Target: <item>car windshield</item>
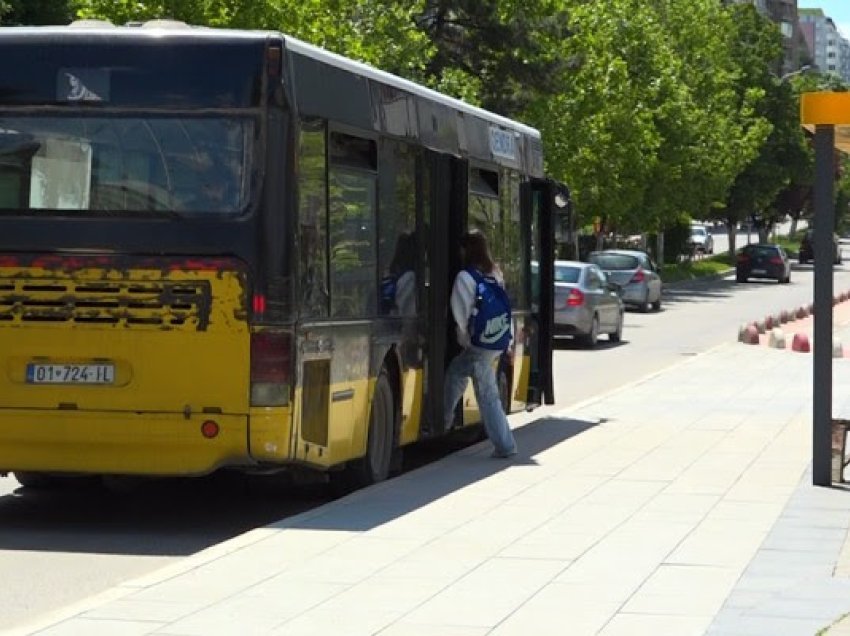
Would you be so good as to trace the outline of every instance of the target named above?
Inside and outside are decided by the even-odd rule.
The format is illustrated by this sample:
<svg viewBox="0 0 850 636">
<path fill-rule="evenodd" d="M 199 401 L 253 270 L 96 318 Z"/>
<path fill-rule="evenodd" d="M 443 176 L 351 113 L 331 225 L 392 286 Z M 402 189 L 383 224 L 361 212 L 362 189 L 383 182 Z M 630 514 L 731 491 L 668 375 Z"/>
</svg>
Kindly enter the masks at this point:
<svg viewBox="0 0 850 636">
<path fill-rule="evenodd" d="M 691 228 L 691 235 L 694 236 L 706 236 L 706 232 L 704 228 Z"/>
<path fill-rule="evenodd" d="M 602 252 L 591 254 L 589 260 L 604 270 L 633 270 L 639 267 L 639 259 L 635 256 L 627 254 L 609 253 Z"/>
<path fill-rule="evenodd" d="M 555 265 L 555 282 L 574 284 L 578 282 L 580 276 L 581 270 L 579 267 L 563 265 Z"/>
<path fill-rule="evenodd" d="M 236 214 L 242 211 L 248 200 L 254 132 L 251 119 L 229 117 L 0 117 L 0 209 L 43 214 L 52 209 L 65 215 L 74 211 L 115 215 L 127 212 L 163 212 L 183 215 Z"/>
</svg>

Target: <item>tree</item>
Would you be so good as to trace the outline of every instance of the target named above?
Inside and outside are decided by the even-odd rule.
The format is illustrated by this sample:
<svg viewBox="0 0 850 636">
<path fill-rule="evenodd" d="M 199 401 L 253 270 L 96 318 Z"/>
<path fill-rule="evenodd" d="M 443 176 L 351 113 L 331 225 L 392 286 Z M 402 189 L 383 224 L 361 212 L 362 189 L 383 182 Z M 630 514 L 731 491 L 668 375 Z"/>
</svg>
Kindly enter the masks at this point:
<svg viewBox="0 0 850 636">
<path fill-rule="evenodd" d="M 425 79 L 439 89 L 463 97 L 492 111 L 511 117 L 521 114 L 537 94 L 556 94 L 561 89 L 559 82 L 565 60 L 557 54 L 557 45 L 570 34 L 565 13 L 561 7 L 563 3 L 555 0 L 427 0 L 415 21 L 434 49 L 425 66 Z"/>
<path fill-rule="evenodd" d="M 0 24 L 7 25 L 61 25 L 68 24 L 72 19 L 73 13 L 69 0 L 0 0 Z"/>
</svg>

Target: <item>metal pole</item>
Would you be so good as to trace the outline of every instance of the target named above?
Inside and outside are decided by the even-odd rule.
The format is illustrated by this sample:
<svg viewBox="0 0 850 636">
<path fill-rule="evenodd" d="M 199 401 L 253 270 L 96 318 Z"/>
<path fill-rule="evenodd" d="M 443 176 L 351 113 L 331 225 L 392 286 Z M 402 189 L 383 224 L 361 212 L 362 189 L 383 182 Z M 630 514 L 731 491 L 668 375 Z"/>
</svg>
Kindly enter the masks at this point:
<svg viewBox="0 0 850 636">
<path fill-rule="evenodd" d="M 813 431 L 813 484 L 819 486 L 831 486 L 831 460 L 832 384 L 833 294 L 834 170 L 834 147 L 835 133 L 833 125 L 817 125 L 815 135 L 815 151 L 816 169 L 814 195 L 815 210 L 814 245 L 814 308 Z"/>
</svg>

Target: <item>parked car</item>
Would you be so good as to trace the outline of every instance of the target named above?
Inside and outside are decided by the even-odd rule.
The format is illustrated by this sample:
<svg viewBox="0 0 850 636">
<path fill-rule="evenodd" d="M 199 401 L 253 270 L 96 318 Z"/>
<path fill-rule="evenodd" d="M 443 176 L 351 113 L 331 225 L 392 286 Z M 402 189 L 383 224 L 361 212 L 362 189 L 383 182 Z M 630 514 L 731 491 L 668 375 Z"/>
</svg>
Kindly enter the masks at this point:
<svg viewBox="0 0 850 636">
<path fill-rule="evenodd" d="M 689 244 L 693 251 L 697 252 L 701 252 L 705 254 L 714 254 L 714 249 L 713 238 L 706 225 L 691 225 L 690 232 Z"/>
<path fill-rule="evenodd" d="M 798 263 L 803 264 L 814 260 L 814 228 L 809 228 L 802 237 L 798 253 Z M 842 264 L 842 255 L 839 238 L 837 234 L 833 233 L 833 264 Z"/>
<path fill-rule="evenodd" d="M 791 264 L 786 252 L 781 246 L 774 244 L 750 244 L 741 249 L 737 257 L 736 268 L 736 281 L 745 282 L 750 278 L 757 278 L 774 279 L 781 283 L 789 283 L 791 275 Z"/>
<path fill-rule="evenodd" d="M 594 264 L 560 260 L 555 262 L 554 324 L 556 335 L 569 335 L 581 340 L 586 346 L 594 347 L 600 334 L 607 334 L 610 341 L 617 342 L 621 341 L 624 321 L 624 304 L 619 294 L 620 287 L 609 282 L 600 268 Z"/>
<path fill-rule="evenodd" d="M 609 280 L 622 288 L 621 296 L 624 303 L 629 306 L 635 306 L 645 313 L 651 308 L 655 310 L 660 310 L 662 302 L 662 282 L 657 268 L 647 253 L 639 250 L 605 250 L 591 253 L 588 258 L 589 262 L 595 264 L 605 273 Z"/>
</svg>

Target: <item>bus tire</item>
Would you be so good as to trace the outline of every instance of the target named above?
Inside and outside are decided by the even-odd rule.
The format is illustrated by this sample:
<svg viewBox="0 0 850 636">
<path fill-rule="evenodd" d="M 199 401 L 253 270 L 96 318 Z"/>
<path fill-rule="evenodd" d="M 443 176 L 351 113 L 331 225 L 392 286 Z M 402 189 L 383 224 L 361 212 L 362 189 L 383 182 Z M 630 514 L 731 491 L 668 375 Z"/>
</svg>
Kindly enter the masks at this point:
<svg viewBox="0 0 850 636">
<path fill-rule="evenodd" d="M 365 457 L 351 461 L 340 471 L 331 474 L 331 484 L 339 495 L 386 480 L 390 473 L 395 445 L 396 409 L 394 394 L 386 370 L 382 369 L 376 382 L 370 410 L 369 425 Z"/>
<path fill-rule="evenodd" d="M 44 490 L 54 488 L 58 485 L 58 480 L 51 475 L 43 472 L 21 471 L 14 471 L 14 478 L 19 482 L 22 487 L 35 490 L 36 489 Z"/>
</svg>

